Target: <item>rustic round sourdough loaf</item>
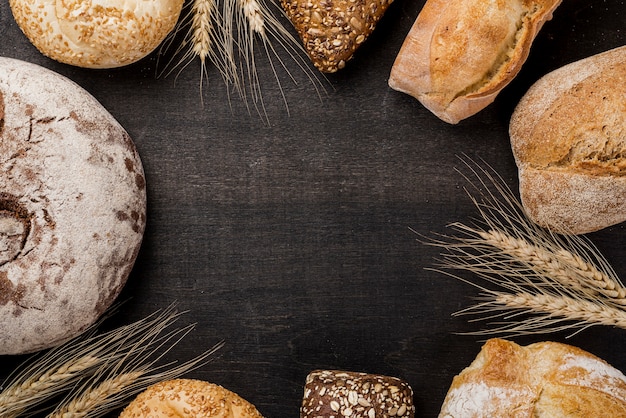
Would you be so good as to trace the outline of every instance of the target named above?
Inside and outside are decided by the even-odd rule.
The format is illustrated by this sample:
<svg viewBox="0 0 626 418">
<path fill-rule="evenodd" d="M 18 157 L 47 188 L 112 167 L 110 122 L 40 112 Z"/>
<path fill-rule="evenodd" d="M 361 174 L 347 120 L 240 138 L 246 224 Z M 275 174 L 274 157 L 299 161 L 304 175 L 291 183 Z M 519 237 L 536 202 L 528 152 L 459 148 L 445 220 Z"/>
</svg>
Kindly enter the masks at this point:
<svg viewBox="0 0 626 418">
<path fill-rule="evenodd" d="M 509 129 L 511 144 L 518 168 L 521 200 L 530 218 L 538 224 L 556 231 L 576 234 L 592 232 L 626 220 L 626 45 L 564 66 L 544 76 L 533 85 L 520 101 L 512 116 Z"/>
<path fill-rule="evenodd" d="M 236 394 L 218 385 L 203 381 L 191 379 L 173 379 L 154 384 L 141 393 L 122 411 L 120 418 L 146 418 L 149 411 L 149 418 L 169 418 L 173 417 L 188 418 L 210 417 L 219 418 L 263 418 L 254 406 Z"/>
<path fill-rule="evenodd" d="M 146 212 L 145 178 L 139 155 L 129 135 L 91 95 L 67 78 L 36 65 L 8 58 L 0 59 L 0 355 L 31 352 L 59 344 L 76 335 L 94 322 L 110 305 L 126 282 L 139 250 L 145 226 Z"/>
<path fill-rule="evenodd" d="M 603 360 L 577 347 L 553 342 L 541 342 L 522 347 L 508 340 L 492 339 L 487 341 L 471 365 L 454 378 L 443 403 L 439 418 L 512 417 L 545 418 L 566 417 L 573 418 L 626 417 L 626 376 Z"/>
<path fill-rule="evenodd" d="M 63 0 L 9 0 L 10 6 L 16 22 L 33 45 L 46 56 L 64 63 L 87 68 L 108 68 L 124 66 L 135 62 L 151 53 L 166 37 L 174 28 L 182 10 L 183 0 Z"/>
</svg>

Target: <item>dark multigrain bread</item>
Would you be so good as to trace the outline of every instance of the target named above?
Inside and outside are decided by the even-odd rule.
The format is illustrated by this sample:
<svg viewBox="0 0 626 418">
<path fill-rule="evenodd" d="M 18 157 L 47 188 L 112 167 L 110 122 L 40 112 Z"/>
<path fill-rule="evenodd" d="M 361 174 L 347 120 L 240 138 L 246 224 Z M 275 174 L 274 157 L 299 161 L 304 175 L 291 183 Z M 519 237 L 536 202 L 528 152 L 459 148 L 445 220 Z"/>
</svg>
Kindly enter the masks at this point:
<svg viewBox="0 0 626 418">
<path fill-rule="evenodd" d="M 393 0 L 281 0 L 282 7 L 293 24 L 301 39 L 305 49 L 314 65 L 322 72 L 332 73 L 342 69 L 351 58 L 360 45 L 367 39 L 386 10 Z"/>
<path fill-rule="evenodd" d="M 302 418 L 327 418 L 333 416 L 340 418 L 382 418 L 394 417 L 414 418 L 413 391 L 406 381 L 393 377 L 363 373 L 332 370 L 317 370 L 312 372 L 307 376 L 300 416 Z"/>
<path fill-rule="evenodd" d="M 517 75 L 528 56 L 532 43 L 545 21 L 551 19 L 552 13 L 562 0 L 521 0 L 501 1 L 479 0 L 428 0 L 424 6 L 405 40 L 393 65 L 389 80 L 390 87 L 413 96 L 435 115 L 446 122 L 456 123 L 480 111 L 494 101 L 498 93 Z"/>
<path fill-rule="evenodd" d="M 128 134 L 94 98 L 70 80 L 42 67 L 9 58 L 0 58 L 0 336 L 0 354 L 14 354 L 35 351 L 59 344 L 76 335 L 95 322 L 119 294 L 132 268 L 140 247 L 146 222 L 146 196 L 144 172 L 135 146 Z"/>
<path fill-rule="evenodd" d="M 579 233 L 591 232 L 626 220 L 626 45 L 564 66 L 544 76 L 531 87 L 518 104 L 512 116 L 509 129 L 512 148 L 519 170 L 520 192 L 522 202 L 529 216 L 538 224 L 560 232 Z"/>
</svg>

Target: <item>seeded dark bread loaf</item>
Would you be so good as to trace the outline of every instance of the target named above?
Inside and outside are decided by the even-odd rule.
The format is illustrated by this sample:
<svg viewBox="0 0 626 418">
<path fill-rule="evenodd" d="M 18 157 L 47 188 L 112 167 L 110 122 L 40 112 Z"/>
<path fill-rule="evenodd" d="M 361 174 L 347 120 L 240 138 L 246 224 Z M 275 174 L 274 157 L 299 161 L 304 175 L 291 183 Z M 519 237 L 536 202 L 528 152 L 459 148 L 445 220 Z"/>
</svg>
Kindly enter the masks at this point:
<svg viewBox="0 0 626 418">
<path fill-rule="evenodd" d="M 518 165 L 521 200 L 530 218 L 540 225 L 557 231 L 577 234 L 591 232 L 626 220 L 626 45 L 570 64 L 546 75 L 534 84 L 520 101 L 512 116 L 509 129 L 512 148 Z"/>
<path fill-rule="evenodd" d="M 413 96 L 440 119 L 453 124 L 478 112 L 494 101 L 498 93 L 517 75 L 527 58 L 533 41 L 544 23 L 551 18 L 561 0 L 519 0 L 501 1 L 479 0 L 428 0 L 424 6 L 405 40 L 393 65 L 389 80 L 390 87 Z"/>
<path fill-rule="evenodd" d="M 398 378 L 372 374 L 331 370 L 315 370 L 307 376 L 300 416 L 302 418 L 336 417 L 347 418 L 382 418 L 395 417 L 413 418 L 415 413 L 413 402 L 413 392 L 408 383 Z"/>
<path fill-rule="evenodd" d="M 325 73 L 332 73 L 344 68 L 347 61 L 351 59 L 354 53 L 372 32 L 392 0 L 281 0 L 282 7 L 293 24 L 301 39 L 305 49 L 316 68 Z"/>
<path fill-rule="evenodd" d="M 138 395 L 120 414 L 120 418 L 259 418 L 264 418 L 253 405 L 233 392 L 226 389 L 219 385 L 195 379 L 173 379 L 154 384 Z"/>
<path fill-rule="evenodd" d="M 140 247 L 146 222 L 146 196 L 144 172 L 135 146 L 128 134 L 92 96 L 70 80 L 40 66 L 8 58 L 0 59 L 0 354 L 15 354 L 35 351 L 57 345 L 76 335 L 93 323 L 110 305 L 120 292 L 132 268 Z"/>
<path fill-rule="evenodd" d="M 487 341 L 471 365 L 454 378 L 443 403 L 439 418 L 473 418 L 496 417 L 537 418 L 555 418 L 562 417 L 577 418 L 626 417 L 626 377 L 619 371 L 601 359 L 577 347 L 553 342 L 540 342 L 523 347 L 509 341 L 498 339 L 492 339 Z"/>
</svg>

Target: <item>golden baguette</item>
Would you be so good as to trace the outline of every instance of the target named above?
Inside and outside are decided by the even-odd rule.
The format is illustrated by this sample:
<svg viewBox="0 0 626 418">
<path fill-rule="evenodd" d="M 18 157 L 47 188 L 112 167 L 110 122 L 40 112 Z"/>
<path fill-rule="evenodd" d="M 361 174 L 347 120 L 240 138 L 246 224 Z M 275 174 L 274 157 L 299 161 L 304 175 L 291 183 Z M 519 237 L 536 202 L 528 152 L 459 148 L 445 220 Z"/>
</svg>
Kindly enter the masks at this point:
<svg viewBox="0 0 626 418">
<path fill-rule="evenodd" d="M 550 17 L 562 0 L 455 0 L 428 0 L 415 21 L 398 54 L 392 68 L 389 80 L 390 87 L 415 97 L 428 109 L 443 121 L 453 124 L 475 114 L 493 102 L 498 94 L 519 72 L 529 53 L 531 45 L 542 26 Z"/>
</svg>

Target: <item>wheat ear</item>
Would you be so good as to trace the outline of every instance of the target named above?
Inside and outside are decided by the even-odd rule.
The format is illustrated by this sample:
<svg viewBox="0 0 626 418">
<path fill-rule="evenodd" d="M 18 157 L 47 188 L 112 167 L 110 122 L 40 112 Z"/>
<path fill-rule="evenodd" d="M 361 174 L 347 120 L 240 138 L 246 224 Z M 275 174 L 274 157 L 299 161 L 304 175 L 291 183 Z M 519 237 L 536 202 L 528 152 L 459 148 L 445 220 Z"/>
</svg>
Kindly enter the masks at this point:
<svg viewBox="0 0 626 418">
<path fill-rule="evenodd" d="M 270 66 L 272 74 L 277 83 L 285 109 L 289 115 L 289 106 L 282 86 L 280 72 L 294 83 L 298 82 L 279 53 L 279 48 L 286 53 L 299 70 L 303 72 L 314 87 L 317 94 L 321 98 L 325 90 L 318 72 L 311 69 L 311 64 L 301 42 L 292 35 L 279 21 L 276 14 L 284 15 L 284 11 L 277 7 L 277 12 L 273 13 L 267 3 L 263 0 L 224 0 L 236 3 L 236 13 L 233 13 L 234 27 L 232 31 L 232 39 L 236 39 L 235 43 L 238 47 L 240 62 L 241 85 L 240 94 L 245 98 L 249 95 L 258 112 L 266 116 L 266 122 L 271 123 L 267 118 L 261 85 L 258 75 L 255 48 L 255 44 L 259 43 Z"/>
<path fill-rule="evenodd" d="M 62 408 L 49 415 L 48 418 L 80 418 L 89 416 L 91 412 L 99 408 L 110 399 L 116 396 L 137 381 L 144 373 L 142 370 L 117 375 L 100 383 L 86 392 L 71 401 Z"/>
<path fill-rule="evenodd" d="M 90 356 L 85 356 L 80 358 L 70 360 L 56 369 L 45 372 L 39 376 L 34 376 L 27 379 L 22 383 L 11 386 L 0 394 L 0 412 L 3 417 L 7 417 L 16 416 L 34 402 L 38 403 L 43 393 L 47 397 L 54 393 L 59 393 L 70 386 L 82 375 L 94 367 L 101 363 L 100 359 Z"/>
<path fill-rule="evenodd" d="M 607 297 L 614 303 L 621 305 L 626 305 L 626 289 L 613 278 L 579 256 L 563 248 L 556 248 L 552 251 L 545 246 L 534 244 L 526 240 L 509 235 L 505 232 L 496 230 L 478 231 L 474 232 L 487 244 L 502 251 L 513 260 L 522 263 L 526 263 L 538 273 L 543 274 L 566 286 L 571 286 L 579 291 L 593 295 L 602 294 Z"/>
<path fill-rule="evenodd" d="M 502 179 L 492 169 L 484 168 L 470 160 L 463 160 L 475 179 L 465 176 L 478 198 L 468 190 L 468 194 L 481 215 L 472 226 L 457 222 L 450 225 L 458 234 L 428 238 L 424 242 L 444 249 L 435 270 L 473 285 L 482 291 L 481 302 L 456 314 L 476 314 L 479 320 L 492 320 L 492 327 L 476 334 L 503 333 L 509 335 L 550 332 L 567 329 L 582 329 L 595 324 L 622 327 L 626 324 L 626 289 L 608 262 L 585 236 L 558 234 L 539 227 L 529 220 L 521 204 Z M 461 277 L 452 271 L 463 271 L 473 274 L 471 278 Z"/>
<path fill-rule="evenodd" d="M 217 5 L 216 0 L 193 0 L 185 5 L 184 12 L 176 27 L 168 36 L 160 48 L 159 59 L 166 55 L 168 51 L 173 50 L 169 59 L 159 72 L 158 76 L 168 76 L 175 72 L 179 74 L 189 65 L 197 59 L 200 63 L 200 85 L 201 101 L 204 81 L 208 79 L 208 71 L 207 67 L 210 63 L 219 71 L 226 84 L 231 84 L 236 76 L 233 72 L 234 65 L 224 45 L 222 21 Z M 182 33 L 182 40 L 178 39 Z"/>
<path fill-rule="evenodd" d="M 265 122 L 269 123 L 258 71 L 256 45 L 260 43 L 269 64 L 271 72 L 277 83 L 283 103 L 288 115 L 289 108 L 282 84 L 283 75 L 295 83 L 296 78 L 289 69 L 282 52 L 304 73 L 321 99 L 325 91 L 323 80 L 318 71 L 313 68 L 301 42 L 282 24 L 277 15 L 284 16 L 284 11 L 272 1 L 275 11 L 262 0 L 193 0 L 185 5 L 185 11 L 175 28 L 160 48 L 159 59 L 169 56 L 164 65 L 159 65 L 158 76 L 178 75 L 197 58 L 200 62 L 200 86 L 201 100 L 203 95 L 203 81 L 208 78 L 207 66 L 209 62 L 216 67 L 229 91 L 238 94 L 249 111 L 252 105 Z"/>
<path fill-rule="evenodd" d="M 119 406 L 124 399 L 142 388 L 144 384 L 164 376 L 178 376 L 207 362 L 221 345 L 216 345 L 196 358 L 175 367 L 171 363 L 160 365 L 156 364 L 194 328 L 194 324 L 179 328 L 171 328 L 183 313 L 175 311 L 175 304 L 131 324 L 119 327 L 104 333 L 97 332 L 100 321 L 83 334 L 65 343 L 38 356 L 34 356 L 7 378 L 4 389 L 0 394 L 0 417 L 9 418 L 24 415 L 30 415 L 33 410 L 46 402 L 65 393 L 65 401 L 58 405 L 60 409 L 101 382 L 123 375 L 140 371 L 150 375 L 125 388 L 119 396 L 114 396 L 107 400 L 98 411 L 90 411 L 90 416 L 98 416 L 94 413 L 101 410 L 107 411 Z"/>
</svg>

